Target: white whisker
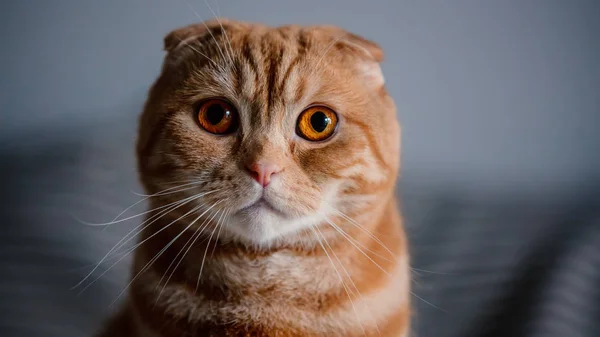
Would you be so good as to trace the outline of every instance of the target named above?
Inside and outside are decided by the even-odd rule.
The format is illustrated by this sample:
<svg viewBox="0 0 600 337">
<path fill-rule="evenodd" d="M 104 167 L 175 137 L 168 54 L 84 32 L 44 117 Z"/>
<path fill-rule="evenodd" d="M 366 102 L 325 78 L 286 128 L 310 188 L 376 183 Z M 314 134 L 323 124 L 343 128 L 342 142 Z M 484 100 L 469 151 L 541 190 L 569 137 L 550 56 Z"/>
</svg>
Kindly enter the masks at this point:
<svg viewBox="0 0 600 337">
<path fill-rule="evenodd" d="M 221 17 L 219 2 L 216 0 L 215 1 L 216 10 L 219 17 L 220 15 Z"/>
<path fill-rule="evenodd" d="M 163 230 L 169 227 L 176 222 L 189 214 L 194 211 L 199 209 L 204 205 L 197 206 L 187 213 L 159 230 L 155 233 L 132 247 L 120 258 L 111 265 L 103 272 L 97 277 L 83 288 L 79 293 L 80 294 L 82 293 L 94 283 L 100 279 L 109 271 L 132 252 L 136 250 L 137 248 Z M 132 239 L 136 236 L 131 236 L 127 241 Z M 123 245 L 127 243 L 125 242 Z"/>
<path fill-rule="evenodd" d="M 196 37 L 191 37 L 193 38 L 183 39 L 184 40 L 180 39 L 179 40 L 181 46 L 186 46 L 190 48 L 195 52 L 206 58 L 209 61 L 216 67 L 222 71 L 224 70 L 215 62 L 215 61 L 205 54 L 201 52 L 201 51 L 190 44 L 195 38 Z"/>
<path fill-rule="evenodd" d="M 219 190 L 215 190 L 190 197 L 189 198 L 190 200 L 187 200 L 188 198 L 183 199 L 187 201 L 184 203 L 186 204 L 191 201 L 197 200 L 206 195 L 217 191 Z M 156 218 L 146 225 L 140 232 L 141 232 L 147 228 L 152 224 L 158 220 L 160 218 Z M 130 237 L 127 241 L 123 242 L 119 248 L 124 246 L 126 244 L 131 240 L 134 238 Z M 174 208 L 169 210 L 164 214 L 161 217 L 165 215 L 169 212 L 174 210 L 183 205 L 178 205 Z M 201 208 L 204 205 L 202 204 L 198 206 Z"/>
<path fill-rule="evenodd" d="M 171 272 L 171 273 L 165 282 L 162 289 L 157 297 L 155 305 L 157 304 L 161 296 L 169 282 L 176 270 L 182 262 L 189 251 L 193 246 L 198 238 L 201 236 L 202 232 L 206 226 L 208 226 L 210 219 L 207 218 L 194 232 L 168 267 L 163 275 L 157 284 L 157 288 L 159 287 L 167 273 L 180 254 L 185 250 L 185 251 Z M 192 225 L 200 219 L 201 215 L 192 221 Z M 186 250 L 186 245 L 187 247 L 189 242 L 189 246 Z"/>
<path fill-rule="evenodd" d="M 197 292 L 200 282 L 200 280 L 204 266 L 204 265 L 208 250 L 210 246 L 211 240 L 218 226 L 215 226 L 209 237 L 208 241 L 204 254 L 201 264 L 201 268 L 200 269 L 196 286 L 195 293 Z"/>
<path fill-rule="evenodd" d="M 115 304 L 118 300 L 127 290 L 139 276 L 149 268 L 175 241 L 193 225 L 193 222 L 186 227 L 177 235 L 146 264 L 131 280 L 127 285 L 119 294 L 115 300 L 111 304 L 111 306 Z M 173 224 L 193 212 L 200 208 L 203 205 L 200 205 L 179 218 L 172 222 L 168 225 L 162 228 L 142 242 L 142 243 L 148 240 Z M 218 201 L 208 208 L 202 215 L 207 212 L 222 201 Z"/>
<path fill-rule="evenodd" d="M 171 191 L 174 189 L 181 187 L 192 185 L 197 185 L 205 182 L 206 181 L 198 180 L 193 180 L 185 184 L 173 187 L 171 187 L 153 194 L 147 194 L 136 192 L 131 190 L 131 193 L 137 196 L 144 197 L 145 197 L 144 201 L 145 200 L 149 198 L 159 196 L 166 195 L 174 193 L 176 193 L 179 191 Z M 182 191 L 188 190 L 186 189 L 182 189 Z M 190 188 L 194 188 L 196 187 L 192 187 Z"/>
<path fill-rule="evenodd" d="M 189 249 L 187 251 L 186 248 L 192 242 L 191 248 L 193 244 L 195 236 L 200 234 L 200 231 L 203 225 L 199 225 L 194 232 L 182 247 L 178 253 L 173 259 L 169 265 L 166 269 L 158 283 L 155 290 L 157 290 L 160 285 L 173 265 L 178 259 L 181 254 L 180 263 L 184 259 L 185 255 Z M 179 263 L 177 263 L 165 284 L 166 285 L 175 271 L 179 265 Z M 199 216 L 193 220 L 192 224 L 196 223 L 200 218 Z M 157 300 L 158 302 L 158 297 Z"/>
<path fill-rule="evenodd" d="M 85 225 L 94 227 L 109 226 L 113 224 L 124 222 L 155 211 L 161 209 L 166 208 L 172 206 L 172 205 L 180 202 L 181 200 L 179 201 L 171 202 L 171 203 L 159 206 L 153 209 L 146 211 L 124 218 L 118 220 L 114 220 L 110 222 L 102 223 L 88 223 L 81 221 Z M 197 196 L 192 196 L 182 200 L 184 200 L 195 197 Z"/>
<path fill-rule="evenodd" d="M 221 30 L 224 35 L 226 39 L 226 41 L 229 47 L 229 50 L 225 49 L 228 51 L 228 54 L 230 62 L 230 67 L 232 70 L 234 65 L 233 54 L 233 50 L 231 45 L 230 40 L 219 18 L 215 13 L 207 1 L 208 0 L 204 0 L 204 2 L 215 18 L 220 26 Z"/>
<path fill-rule="evenodd" d="M 104 231 L 113 224 L 124 221 L 146 214 L 155 210 L 167 207 L 167 205 L 161 206 L 149 211 L 140 213 L 134 216 L 129 217 L 126 219 L 121 221 L 117 221 L 118 218 L 137 205 L 153 197 L 157 197 L 172 194 L 179 193 L 197 188 L 197 185 L 201 184 L 201 181 L 195 181 L 190 183 L 174 187 L 149 195 L 144 195 L 138 194 L 134 192 L 133 193 L 144 198 L 136 202 L 119 213 L 111 222 L 102 224 L 86 224 L 92 226 L 105 226 Z M 190 185 L 194 185 L 194 186 L 186 188 L 179 189 L 171 191 L 176 188 Z"/>
<path fill-rule="evenodd" d="M 322 236 L 325 243 L 330 249 L 331 252 L 335 258 L 346 275 L 351 284 L 354 288 L 354 289 L 363 302 L 364 302 L 364 299 L 352 278 L 337 255 L 324 236 L 320 231 L 318 227 L 314 227 L 321 235 Z M 370 314 L 371 318 L 371 319 L 375 325 L 377 331 L 380 336 L 381 336 L 381 332 L 380 331 L 377 323 L 375 319 L 372 314 Z"/>
<path fill-rule="evenodd" d="M 456 275 L 452 273 L 439 272 L 426 270 L 412 267 L 411 266 L 411 270 L 418 272 L 422 272 L 426 273 L 442 275 Z"/>
<path fill-rule="evenodd" d="M 445 313 L 449 313 L 447 311 L 427 301 L 412 291 L 410 291 L 412 295 L 419 299 L 425 303 L 436 309 L 437 309 Z"/>
<path fill-rule="evenodd" d="M 309 227 L 313 232 L 319 244 L 325 253 L 331 264 L 341 283 L 347 295 L 357 319 L 360 321 L 360 317 L 352 299 L 350 292 L 336 266 L 319 237 L 319 234 L 321 234 L 321 238 L 326 241 L 325 237 L 321 233 L 316 231 L 319 228 L 315 227 Z M 364 335 L 367 336 L 366 331 L 359 321 L 361 328 Z"/>
<path fill-rule="evenodd" d="M 367 247 L 365 247 L 362 243 L 355 239 L 349 234 L 343 230 L 340 226 L 337 226 L 339 229 L 340 234 L 345 238 L 351 241 L 362 249 L 376 256 L 385 261 L 390 262 L 395 262 L 398 260 L 394 257 L 391 259 L 380 254 Z M 332 220 L 328 219 L 325 220 L 333 222 Z"/>
<path fill-rule="evenodd" d="M 313 67 L 313 71 L 314 73 L 315 69 L 318 69 L 320 64 L 333 46 L 339 41 L 346 36 L 346 33 L 343 33 L 331 42 L 322 54 L 318 60 L 317 64 Z"/>
<path fill-rule="evenodd" d="M 112 252 L 118 249 L 127 243 L 139 233 L 149 226 L 154 222 L 169 212 L 193 200 L 193 197 L 190 197 L 178 202 L 177 201 L 175 206 L 171 206 L 171 208 L 162 211 L 157 214 L 152 216 L 133 229 L 117 242 L 105 255 L 96 265 L 81 281 L 71 288 L 72 290 L 78 287 L 86 281 L 99 267 L 109 256 Z M 141 226 L 145 226 L 134 235 L 131 234 L 135 233 Z M 151 219 L 152 221 L 146 225 L 145 224 Z M 157 217 L 153 220 L 152 219 Z"/>
<path fill-rule="evenodd" d="M 341 216 L 366 234 L 380 245 L 395 259 L 396 257 L 394 253 L 378 238 L 372 233 L 363 226 L 342 212 L 332 206 L 332 205 L 328 204 L 326 205 Z"/>
<path fill-rule="evenodd" d="M 221 231 L 227 221 L 230 211 L 231 210 L 227 210 L 224 217 L 223 221 L 224 222 L 219 225 L 218 223 L 217 225 L 219 228 L 219 230 L 218 230 L 215 244 L 211 253 L 211 259 L 214 255 L 214 253 L 218 244 L 219 239 Z"/>
<path fill-rule="evenodd" d="M 184 0 L 184 1 L 188 7 L 202 23 L 205 27 L 215 43 L 215 44 L 224 60 L 225 59 L 225 55 L 217 40 L 212 32 L 212 31 L 206 24 L 206 23 L 199 14 L 189 2 L 190 1 Z M 225 73 L 225 69 L 224 69 L 220 67 L 218 68 Z"/>
<path fill-rule="evenodd" d="M 326 221 L 337 231 L 343 236 L 360 252 L 375 265 L 388 276 L 390 276 L 390 274 L 382 267 L 369 256 L 359 247 L 355 244 L 354 239 L 340 228 L 332 222 L 329 218 L 325 217 Z"/>
</svg>

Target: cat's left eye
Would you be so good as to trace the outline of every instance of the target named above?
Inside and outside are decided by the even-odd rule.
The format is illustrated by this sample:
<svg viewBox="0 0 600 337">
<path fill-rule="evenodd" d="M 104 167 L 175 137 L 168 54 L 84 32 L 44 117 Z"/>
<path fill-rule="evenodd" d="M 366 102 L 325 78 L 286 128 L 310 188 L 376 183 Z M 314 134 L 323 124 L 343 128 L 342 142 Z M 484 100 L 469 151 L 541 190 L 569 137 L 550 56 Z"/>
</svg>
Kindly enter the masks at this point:
<svg viewBox="0 0 600 337">
<path fill-rule="evenodd" d="M 201 103 L 200 107 L 198 109 L 197 116 L 199 124 L 207 131 L 214 134 L 226 134 L 236 131 L 238 124 L 238 115 L 236 109 L 229 103 L 220 99 L 211 99 Z"/>
<path fill-rule="evenodd" d="M 303 138 L 310 141 L 322 141 L 331 137 L 335 132 L 338 121 L 337 114 L 330 108 L 323 106 L 313 106 L 302 112 L 298 119 L 296 129 L 297 134 Z"/>
</svg>

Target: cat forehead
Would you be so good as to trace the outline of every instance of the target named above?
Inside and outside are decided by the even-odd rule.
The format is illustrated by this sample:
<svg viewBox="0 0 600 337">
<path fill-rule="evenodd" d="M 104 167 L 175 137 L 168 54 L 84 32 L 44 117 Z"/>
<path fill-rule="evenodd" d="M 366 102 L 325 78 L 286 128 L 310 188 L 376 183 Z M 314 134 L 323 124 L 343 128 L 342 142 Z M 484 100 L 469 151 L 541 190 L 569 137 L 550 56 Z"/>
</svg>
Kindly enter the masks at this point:
<svg viewBox="0 0 600 337">
<path fill-rule="evenodd" d="M 207 40 L 203 43 L 219 43 L 217 37 L 223 35 L 227 37 L 227 42 L 257 36 L 267 39 L 272 38 L 280 38 L 291 43 L 296 42 L 302 44 L 324 42 L 334 40 L 340 44 L 346 43 L 364 51 L 377 62 L 383 61 L 383 53 L 377 44 L 362 37 L 334 25 L 315 25 L 311 26 L 291 25 L 272 27 L 260 24 L 219 18 L 174 29 L 164 37 L 164 46 L 165 50 L 172 52 L 184 46 L 191 40 L 202 37 L 211 37 L 213 41 Z"/>
<path fill-rule="evenodd" d="M 270 27 L 265 25 L 222 19 L 218 19 L 182 27 L 171 32 L 164 38 L 164 46 L 168 53 L 167 59 L 187 59 L 191 61 L 211 62 L 217 60 L 221 63 L 226 62 L 237 62 L 240 58 L 253 62 L 253 67 L 257 68 L 268 59 L 272 64 L 288 57 L 297 57 L 296 62 L 302 61 L 316 67 L 327 64 L 352 63 L 381 63 L 384 54 L 377 44 L 352 33 L 337 27 L 324 25 L 312 26 L 289 25 L 277 27 Z M 196 51 L 196 55 L 189 55 L 191 51 Z"/>
<path fill-rule="evenodd" d="M 379 65 L 383 55 L 376 44 L 334 26 L 312 26 L 306 27 L 294 25 L 276 27 L 225 20 L 221 20 L 187 26 L 171 32 L 165 39 L 165 48 L 169 53 L 166 63 L 185 69 L 195 69 L 188 78 L 188 88 L 200 88 L 210 95 L 218 95 L 224 92 L 228 96 L 250 98 L 262 97 L 268 105 L 282 99 L 285 103 L 296 102 L 314 92 L 328 93 L 327 86 L 340 92 L 341 87 L 352 85 L 353 80 L 362 85 L 383 85 L 383 78 Z"/>
</svg>

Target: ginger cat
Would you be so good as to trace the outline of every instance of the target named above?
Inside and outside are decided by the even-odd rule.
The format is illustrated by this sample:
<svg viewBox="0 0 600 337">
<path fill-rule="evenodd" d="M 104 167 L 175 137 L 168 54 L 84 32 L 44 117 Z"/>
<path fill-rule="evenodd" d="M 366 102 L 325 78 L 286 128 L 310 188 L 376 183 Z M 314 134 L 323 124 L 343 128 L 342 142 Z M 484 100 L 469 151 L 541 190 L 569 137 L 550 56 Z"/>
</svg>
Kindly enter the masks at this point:
<svg viewBox="0 0 600 337">
<path fill-rule="evenodd" d="M 409 334 L 410 308 L 410 275 L 406 240 L 394 192 L 399 167 L 400 131 L 392 98 L 387 94 L 379 64 L 384 56 L 378 45 L 334 26 L 286 26 L 274 28 L 263 25 L 218 19 L 177 29 L 163 39 L 167 53 L 160 76 L 152 88 L 140 121 L 137 148 L 139 173 L 153 209 L 140 233 L 140 246 L 136 251 L 128 299 L 120 312 L 107 323 L 101 337 L 259 336 L 264 337 L 347 337 L 362 336 L 405 337 Z"/>
</svg>

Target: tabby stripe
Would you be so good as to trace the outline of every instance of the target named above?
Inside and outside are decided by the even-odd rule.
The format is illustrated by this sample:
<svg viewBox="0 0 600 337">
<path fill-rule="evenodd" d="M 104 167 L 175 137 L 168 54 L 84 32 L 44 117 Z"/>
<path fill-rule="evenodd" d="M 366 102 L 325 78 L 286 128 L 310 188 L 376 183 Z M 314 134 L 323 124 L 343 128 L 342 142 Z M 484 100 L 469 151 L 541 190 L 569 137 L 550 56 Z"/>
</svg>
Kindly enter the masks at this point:
<svg viewBox="0 0 600 337">
<path fill-rule="evenodd" d="M 373 135 L 370 131 L 369 126 L 364 123 L 349 116 L 345 116 L 345 120 L 352 124 L 357 125 L 364 133 L 366 137 L 370 147 L 373 151 L 377 160 L 381 166 L 381 167 L 389 170 L 390 168 L 383 157 L 381 152 Z"/>
<path fill-rule="evenodd" d="M 294 69 L 305 56 L 306 52 L 306 45 L 307 47 L 306 39 L 301 32 L 298 37 L 298 50 L 296 55 L 284 73 L 284 74 L 279 87 L 279 93 L 284 92 L 284 89 L 288 81 L 289 77 Z"/>
<path fill-rule="evenodd" d="M 305 93 L 306 87 L 306 79 L 305 77 L 301 77 L 296 85 L 297 86 L 296 93 L 294 100 L 296 102 L 300 101 L 303 97 Z"/>
<path fill-rule="evenodd" d="M 251 43 L 249 40 L 250 34 L 248 34 L 244 36 L 242 43 L 242 54 L 247 61 L 255 76 L 255 83 L 259 83 L 259 69 L 258 64 L 252 52 Z"/>
<path fill-rule="evenodd" d="M 272 48 L 272 42 L 268 39 L 264 39 L 263 44 L 264 54 L 269 55 L 269 57 L 265 59 L 265 72 L 268 74 L 267 79 L 267 83 L 265 88 L 266 92 L 266 112 L 267 119 L 270 118 L 275 99 L 277 95 L 276 91 L 275 84 L 279 69 L 278 63 L 281 63 L 284 51 L 283 48 Z"/>
</svg>

